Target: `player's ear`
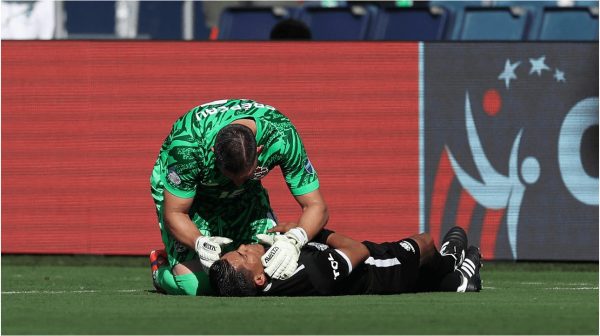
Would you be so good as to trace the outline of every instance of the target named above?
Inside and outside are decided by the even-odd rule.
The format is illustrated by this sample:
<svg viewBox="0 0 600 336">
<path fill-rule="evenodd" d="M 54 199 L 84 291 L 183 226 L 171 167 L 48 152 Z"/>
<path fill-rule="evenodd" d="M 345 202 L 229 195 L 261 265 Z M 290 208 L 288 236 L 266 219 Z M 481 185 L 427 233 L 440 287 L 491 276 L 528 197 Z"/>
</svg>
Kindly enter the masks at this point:
<svg viewBox="0 0 600 336">
<path fill-rule="evenodd" d="M 264 145 L 261 145 L 257 147 L 257 153 L 259 154 L 263 151 Z"/>
<path fill-rule="evenodd" d="M 254 276 L 254 281 L 257 287 L 263 287 L 267 281 L 265 273 L 261 273 Z"/>
</svg>

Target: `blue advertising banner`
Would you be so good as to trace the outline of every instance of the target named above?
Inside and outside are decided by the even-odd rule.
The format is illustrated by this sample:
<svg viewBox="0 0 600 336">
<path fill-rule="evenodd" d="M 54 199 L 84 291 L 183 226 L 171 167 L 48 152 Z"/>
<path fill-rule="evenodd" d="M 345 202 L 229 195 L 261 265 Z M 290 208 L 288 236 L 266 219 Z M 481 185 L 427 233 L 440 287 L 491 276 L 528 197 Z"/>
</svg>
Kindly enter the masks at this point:
<svg viewBox="0 0 600 336">
<path fill-rule="evenodd" d="M 598 188 L 598 44 L 554 43 L 519 44 L 515 43 L 480 43 L 466 44 L 432 43 L 423 45 L 422 145 L 424 158 L 422 215 L 425 229 L 438 241 L 446 230 L 456 224 L 467 229 L 472 244 L 480 245 L 484 258 L 494 259 L 545 260 L 598 260 Z"/>
</svg>

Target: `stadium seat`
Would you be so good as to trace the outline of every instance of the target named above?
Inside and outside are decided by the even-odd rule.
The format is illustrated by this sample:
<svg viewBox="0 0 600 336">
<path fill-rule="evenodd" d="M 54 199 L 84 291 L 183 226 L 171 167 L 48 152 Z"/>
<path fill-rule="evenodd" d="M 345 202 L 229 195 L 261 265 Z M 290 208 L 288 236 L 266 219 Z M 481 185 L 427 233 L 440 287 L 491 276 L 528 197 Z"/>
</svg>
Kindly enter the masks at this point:
<svg viewBox="0 0 600 336">
<path fill-rule="evenodd" d="M 568 8 L 550 7 L 544 9 L 539 27 L 537 27 L 536 32 L 532 32 L 532 40 L 551 41 L 598 41 L 598 7 L 578 7 Z"/>
<path fill-rule="evenodd" d="M 64 1 L 64 12 L 66 16 L 65 26 L 67 31 L 68 38 L 73 39 L 85 38 L 86 39 L 92 39 L 115 38 L 115 1 Z"/>
<path fill-rule="evenodd" d="M 445 33 L 445 29 L 447 21 L 447 12 L 444 8 L 437 6 L 433 6 L 429 8 L 404 8 L 394 7 L 384 8 L 380 11 L 374 26 L 372 37 L 375 40 L 409 40 L 422 41 L 443 40 Z"/>
<path fill-rule="evenodd" d="M 293 15 L 293 10 L 288 8 L 280 7 L 270 7 L 238 8 L 233 7 L 224 9 L 221 14 L 219 22 L 219 31 L 218 40 L 269 40 L 271 29 L 280 21 L 284 19 L 289 18 Z"/>
<path fill-rule="evenodd" d="M 208 40 L 210 33 L 210 29 L 207 25 L 205 18 L 205 14 L 202 1 L 193 1 L 194 23 L 194 39 L 199 40 Z"/>
<path fill-rule="evenodd" d="M 183 1 L 139 1 L 138 29 L 138 37 L 150 39 L 182 39 L 183 35 Z"/>
<path fill-rule="evenodd" d="M 515 6 L 510 7 L 465 7 L 462 12 L 457 14 L 456 22 L 458 25 L 455 30 L 453 39 L 462 41 L 467 40 L 510 41 L 526 40 L 531 22 L 530 14 L 525 7 Z"/>
<path fill-rule="evenodd" d="M 368 39 L 370 33 L 369 28 L 377 13 L 376 7 L 370 6 L 351 5 L 349 6 L 328 8 L 307 6 L 302 8 L 299 13 L 298 18 L 307 24 L 312 33 L 313 40 L 364 40 Z"/>
</svg>

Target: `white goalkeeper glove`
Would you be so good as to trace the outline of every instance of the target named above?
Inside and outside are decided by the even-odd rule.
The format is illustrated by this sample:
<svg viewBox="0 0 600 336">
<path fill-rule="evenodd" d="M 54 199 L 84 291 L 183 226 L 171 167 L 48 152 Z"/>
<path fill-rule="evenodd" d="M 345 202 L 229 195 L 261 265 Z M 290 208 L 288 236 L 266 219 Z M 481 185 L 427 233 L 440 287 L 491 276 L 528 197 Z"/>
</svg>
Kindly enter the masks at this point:
<svg viewBox="0 0 600 336">
<path fill-rule="evenodd" d="M 195 249 L 198 255 L 204 272 L 207 274 L 212 264 L 220 258 L 221 248 L 233 242 L 230 238 L 215 236 L 213 237 L 201 236 L 196 239 L 195 245 Z"/>
<path fill-rule="evenodd" d="M 297 227 L 291 229 L 283 235 L 268 235 L 262 234 L 256 235 L 260 242 L 271 246 L 261 258 L 262 263 L 265 268 L 264 272 L 272 278 L 281 280 L 289 278 L 295 271 L 298 265 L 300 250 L 308 241 L 307 235 L 304 229 Z"/>
</svg>

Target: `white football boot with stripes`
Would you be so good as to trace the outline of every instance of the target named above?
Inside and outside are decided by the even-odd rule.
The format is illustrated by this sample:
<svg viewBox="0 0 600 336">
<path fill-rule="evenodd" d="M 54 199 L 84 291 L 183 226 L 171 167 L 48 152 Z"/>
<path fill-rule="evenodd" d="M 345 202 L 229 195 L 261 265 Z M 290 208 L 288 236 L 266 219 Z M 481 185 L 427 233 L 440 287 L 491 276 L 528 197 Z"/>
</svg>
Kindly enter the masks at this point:
<svg viewBox="0 0 600 336">
<path fill-rule="evenodd" d="M 480 249 L 474 246 L 470 246 L 467 250 L 465 259 L 462 264 L 458 270 L 462 275 L 462 284 L 458 287 L 457 292 L 479 292 L 482 288 L 481 284 L 480 269 L 482 265 L 481 262 L 481 258 Z"/>
</svg>

